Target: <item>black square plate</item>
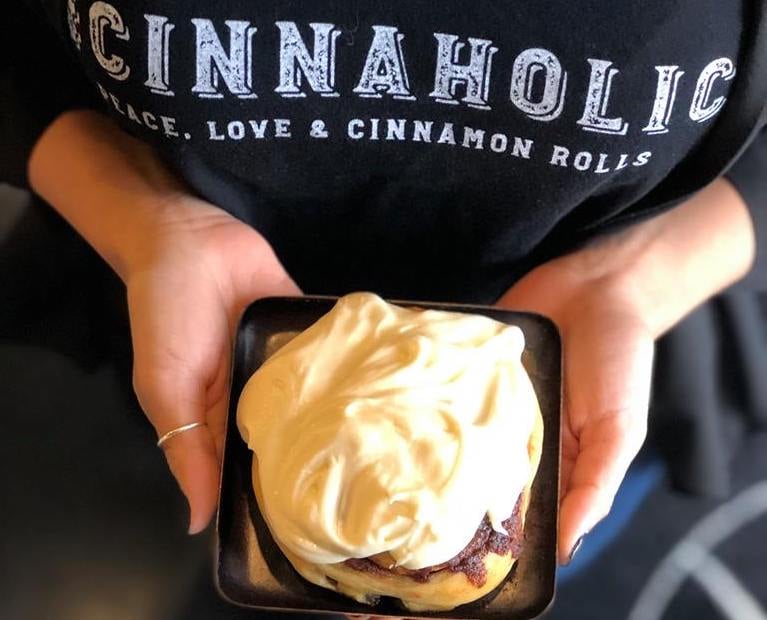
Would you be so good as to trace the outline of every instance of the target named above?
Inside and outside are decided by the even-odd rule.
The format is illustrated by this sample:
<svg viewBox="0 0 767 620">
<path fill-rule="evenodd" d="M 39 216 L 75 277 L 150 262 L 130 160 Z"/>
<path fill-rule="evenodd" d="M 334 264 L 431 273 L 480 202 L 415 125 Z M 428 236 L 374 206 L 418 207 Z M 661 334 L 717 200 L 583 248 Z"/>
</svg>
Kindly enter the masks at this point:
<svg viewBox="0 0 767 620">
<path fill-rule="evenodd" d="M 539 399 L 544 425 L 544 440 L 540 465 L 533 487 L 525 528 L 524 550 L 508 578 L 493 592 L 479 601 L 462 606 L 451 612 L 413 614 L 385 597 L 373 608 L 307 582 L 295 571 L 274 542 L 260 513 L 251 484 L 252 454 L 240 436 L 235 422 L 238 399 L 245 383 L 266 358 L 293 335 L 307 328 L 333 307 L 335 298 L 301 297 L 263 299 L 252 304 L 243 315 L 235 343 L 231 390 L 217 527 L 217 552 L 216 583 L 222 597 L 238 605 L 258 609 L 346 614 L 350 613 L 435 618 L 488 619 L 509 620 L 531 618 L 541 614 L 553 599 L 556 563 L 557 517 L 560 450 L 561 352 L 559 335 L 553 323 L 542 316 L 477 306 L 407 302 L 394 302 L 398 305 L 479 314 L 520 327 L 525 335 L 526 347 L 522 358 Z"/>
</svg>

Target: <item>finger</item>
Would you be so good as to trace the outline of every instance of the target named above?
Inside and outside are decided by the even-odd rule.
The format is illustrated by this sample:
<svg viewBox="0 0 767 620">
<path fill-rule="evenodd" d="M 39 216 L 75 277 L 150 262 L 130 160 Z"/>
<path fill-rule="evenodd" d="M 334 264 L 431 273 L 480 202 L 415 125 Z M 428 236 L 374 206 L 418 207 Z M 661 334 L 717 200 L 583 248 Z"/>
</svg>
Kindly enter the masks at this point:
<svg viewBox="0 0 767 620">
<path fill-rule="evenodd" d="M 552 319 L 556 319 L 558 306 L 564 291 L 557 291 L 558 295 L 541 295 L 538 282 L 535 278 L 523 277 L 510 288 L 497 300 L 496 305 L 502 308 L 518 311 L 525 311 L 539 313 L 547 316 Z M 545 264 L 536 270 L 535 275 L 547 268 Z"/>
<path fill-rule="evenodd" d="M 218 402 L 214 403 L 207 416 L 210 421 L 209 424 L 210 433 L 214 443 L 215 454 L 220 464 L 222 461 L 226 434 L 226 430 L 228 407 L 228 399 L 224 396 Z"/>
<path fill-rule="evenodd" d="M 627 430 L 625 435 L 612 429 L 607 431 L 597 428 L 589 428 L 581 438 L 581 447 L 569 477 L 569 482 L 560 506 L 560 523 L 559 552 L 560 562 L 564 564 L 569 561 L 571 552 L 581 538 L 593 529 L 595 525 L 609 513 L 615 496 L 629 466 L 637 452 L 645 432 L 638 428 Z M 592 435 L 602 434 L 605 438 L 592 441 L 588 437 Z M 613 425 L 611 421 L 605 419 L 602 424 Z M 619 423 L 614 426 L 625 426 Z M 621 416 L 626 414 L 615 414 Z"/>
<path fill-rule="evenodd" d="M 188 432 L 176 435 L 163 445 L 166 458 L 171 471 L 188 501 L 190 512 L 188 530 L 189 534 L 196 534 L 205 529 L 211 520 L 217 503 L 219 472 L 219 461 L 212 435 L 208 427 L 199 427 Z"/>
<path fill-rule="evenodd" d="M 647 414 L 650 389 L 653 347 L 651 340 L 636 340 L 632 351 L 626 352 L 621 365 L 614 365 L 611 373 L 601 372 L 596 374 L 609 380 L 610 388 L 603 389 L 594 378 L 590 382 L 583 373 L 572 372 L 568 376 L 567 392 L 571 394 L 574 389 L 588 392 L 582 400 L 568 399 L 566 417 L 570 426 L 568 430 L 577 441 L 577 448 L 564 457 L 576 455 L 566 480 L 567 485 L 560 507 L 559 557 L 561 563 L 567 563 L 572 550 L 582 537 L 609 513 L 614 498 L 631 462 L 639 450 L 646 436 Z"/>
<path fill-rule="evenodd" d="M 228 411 L 230 371 L 229 349 L 227 348 L 221 357 L 214 381 L 207 389 L 207 399 L 208 403 L 205 415 L 214 444 L 219 464 L 222 460 Z"/>
<path fill-rule="evenodd" d="M 219 463 L 214 439 L 210 427 L 206 424 L 175 435 L 163 443 L 162 448 L 171 471 L 188 502 L 190 511 L 188 532 L 193 535 L 202 531 L 209 523 L 216 505 L 219 470 Z M 149 380 L 138 369 L 134 374 L 135 389 L 141 405 L 160 437 L 173 430 L 194 422 L 206 422 L 204 407 L 204 386 L 199 385 L 192 375 L 181 371 L 169 372 L 155 371 Z"/>
</svg>

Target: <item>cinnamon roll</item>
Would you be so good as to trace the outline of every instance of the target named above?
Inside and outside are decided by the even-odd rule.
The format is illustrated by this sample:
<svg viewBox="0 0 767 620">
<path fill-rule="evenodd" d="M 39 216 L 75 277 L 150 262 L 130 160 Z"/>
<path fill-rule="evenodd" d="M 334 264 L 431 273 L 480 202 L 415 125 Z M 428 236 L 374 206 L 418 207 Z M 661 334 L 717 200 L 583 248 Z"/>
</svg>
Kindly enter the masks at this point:
<svg viewBox="0 0 767 620">
<path fill-rule="evenodd" d="M 367 292 L 343 296 L 329 313 L 274 353 L 248 381 L 240 398 L 237 415 L 238 429 L 254 454 L 252 471 L 255 498 L 275 540 L 295 569 L 310 582 L 372 605 L 381 596 L 397 597 L 412 611 L 450 609 L 485 596 L 505 579 L 523 548 L 525 517 L 541 452 L 544 427 L 533 387 L 521 361 L 525 338 L 520 329 L 479 315 L 397 307 Z"/>
</svg>

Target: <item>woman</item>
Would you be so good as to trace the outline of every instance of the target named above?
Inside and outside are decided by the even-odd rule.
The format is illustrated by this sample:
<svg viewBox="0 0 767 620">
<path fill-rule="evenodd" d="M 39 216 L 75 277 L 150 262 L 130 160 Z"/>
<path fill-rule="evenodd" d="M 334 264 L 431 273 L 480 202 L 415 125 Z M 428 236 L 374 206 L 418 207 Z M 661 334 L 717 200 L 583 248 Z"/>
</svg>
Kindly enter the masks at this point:
<svg viewBox="0 0 767 620">
<path fill-rule="evenodd" d="M 134 384 L 142 406 L 160 436 L 169 465 L 191 507 L 190 533 L 202 531 L 214 511 L 225 413 L 231 336 L 243 306 L 262 296 L 373 290 L 390 297 L 485 303 L 544 313 L 558 322 L 565 348 L 565 408 L 559 560 L 566 563 L 579 541 L 609 510 L 616 490 L 645 437 L 654 341 L 697 306 L 751 271 L 765 227 L 765 107 L 767 87 L 765 8 L 761 2 L 566 3 L 512 3 L 481 0 L 471 5 L 417 2 L 155 2 L 32 0 L 12 8 L 4 96 L 4 179 L 26 183 L 68 220 L 114 269 L 127 287 L 134 352 Z"/>
</svg>

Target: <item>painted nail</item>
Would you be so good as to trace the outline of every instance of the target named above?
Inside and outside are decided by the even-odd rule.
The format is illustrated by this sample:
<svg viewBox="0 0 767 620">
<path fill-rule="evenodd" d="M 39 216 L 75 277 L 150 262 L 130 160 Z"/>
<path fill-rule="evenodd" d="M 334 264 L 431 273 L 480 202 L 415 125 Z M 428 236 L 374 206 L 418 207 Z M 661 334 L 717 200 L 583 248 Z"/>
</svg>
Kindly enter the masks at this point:
<svg viewBox="0 0 767 620">
<path fill-rule="evenodd" d="M 586 535 L 585 534 L 579 538 L 574 545 L 569 555 L 567 564 L 569 565 L 572 561 L 575 555 L 582 545 L 584 539 Z"/>
</svg>

